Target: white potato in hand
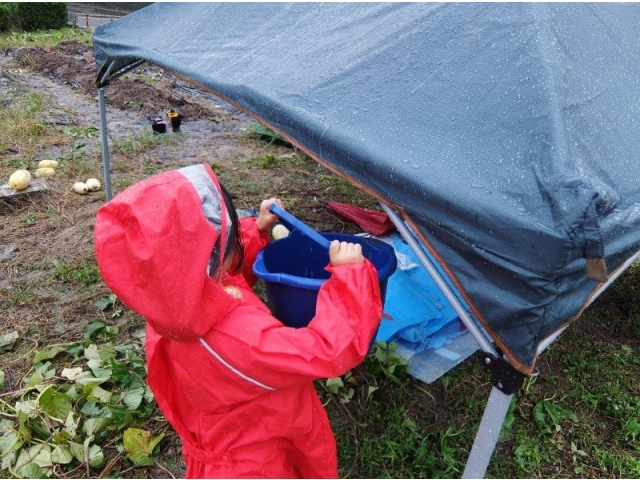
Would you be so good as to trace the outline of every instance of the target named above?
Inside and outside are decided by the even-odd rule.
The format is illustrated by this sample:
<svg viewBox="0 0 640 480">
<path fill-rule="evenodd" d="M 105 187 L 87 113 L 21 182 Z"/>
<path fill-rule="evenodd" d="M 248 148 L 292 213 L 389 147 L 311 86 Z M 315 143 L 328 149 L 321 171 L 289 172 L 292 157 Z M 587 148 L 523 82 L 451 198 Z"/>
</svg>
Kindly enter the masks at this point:
<svg viewBox="0 0 640 480">
<path fill-rule="evenodd" d="M 278 224 L 273 227 L 272 232 L 272 237 L 276 240 L 287 237 L 289 235 L 289 231 L 285 226 L 281 224 Z"/>
</svg>

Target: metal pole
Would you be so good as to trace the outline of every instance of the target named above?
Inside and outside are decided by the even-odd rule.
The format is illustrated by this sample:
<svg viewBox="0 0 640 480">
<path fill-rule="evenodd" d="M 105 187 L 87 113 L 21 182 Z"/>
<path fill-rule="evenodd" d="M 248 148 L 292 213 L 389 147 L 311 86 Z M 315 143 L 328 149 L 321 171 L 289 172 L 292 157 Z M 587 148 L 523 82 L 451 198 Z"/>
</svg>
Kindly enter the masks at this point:
<svg viewBox="0 0 640 480">
<path fill-rule="evenodd" d="M 399 215 L 381 201 L 380 204 L 392 221 L 404 239 L 416 255 L 422 264 L 454 309 L 463 323 L 467 328 L 484 352 L 497 356 L 497 352 L 473 319 L 472 319 L 467 311 L 441 274 L 420 246 L 411 232 Z"/>
<path fill-rule="evenodd" d="M 477 479 L 484 478 L 486 471 L 491 459 L 511 403 L 514 396 L 513 394 L 508 395 L 493 386 L 484 411 L 483 416 L 472 447 L 462 478 L 466 479 L 470 478 Z"/>
<path fill-rule="evenodd" d="M 106 199 L 108 202 L 112 197 L 111 182 L 110 171 L 109 152 L 107 132 L 106 111 L 106 105 L 104 93 L 104 87 L 100 87 L 98 91 L 100 118 L 100 128 L 102 147 L 102 152 L 104 176 Z"/>
</svg>

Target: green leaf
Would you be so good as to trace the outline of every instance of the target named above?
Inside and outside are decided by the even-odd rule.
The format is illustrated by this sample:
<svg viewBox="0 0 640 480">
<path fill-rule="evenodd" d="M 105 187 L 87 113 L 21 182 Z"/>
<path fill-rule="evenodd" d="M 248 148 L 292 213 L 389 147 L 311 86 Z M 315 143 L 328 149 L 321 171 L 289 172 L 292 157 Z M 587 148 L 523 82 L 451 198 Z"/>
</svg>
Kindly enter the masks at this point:
<svg viewBox="0 0 640 480">
<path fill-rule="evenodd" d="M 121 394 L 121 398 L 122 402 L 128 406 L 130 410 L 136 410 L 140 405 L 144 396 L 145 392 L 144 387 L 140 387 L 126 391 Z"/>
<path fill-rule="evenodd" d="M 14 331 L 7 334 L 0 334 L 0 351 L 8 351 L 12 349 L 15 343 L 19 338 L 18 331 Z"/>
<path fill-rule="evenodd" d="M 367 391 L 367 399 L 371 398 L 372 394 L 376 391 L 379 390 L 379 387 L 371 385 L 369 385 Z"/>
<path fill-rule="evenodd" d="M 61 464 L 65 465 L 71 463 L 73 456 L 71 452 L 69 447 L 62 445 L 56 445 L 51 453 L 51 459 L 53 463 L 57 464 Z"/>
<path fill-rule="evenodd" d="M 134 418 L 131 412 L 128 408 L 119 406 L 109 406 L 108 408 L 112 418 L 114 427 L 120 430 L 127 426 L 133 422 Z"/>
<path fill-rule="evenodd" d="M 344 387 L 344 383 L 341 377 L 334 377 L 336 378 L 331 378 L 326 380 L 326 388 L 332 393 L 337 394 L 342 387 Z"/>
<path fill-rule="evenodd" d="M 126 456 L 128 457 L 135 466 L 151 466 L 155 465 L 155 461 L 148 455 L 140 453 L 136 454 Z"/>
<path fill-rule="evenodd" d="M 65 444 L 70 440 L 74 438 L 70 433 L 65 430 L 61 430 L 54 433 L 53 438 L 54 443 L 59 444 Z"/>
<path fill-rule="evenodd" d="M 85 434 L 89 436 L 97 434 L 104 430 L 111 422 L 111 418 L 99 417 L 91 417 L 84 421 L 82 429 Z"/>
<path fill-rule="evenodd" d="M 50 385 L 41 392 L 37 400 L 40 407 L 44 413 L 53 419 L 64 422 L 72 408 L 72 402 L 66 394 L 56 391 L 53 385 Z"/>
<path fill-rule="evenodd" d="M 21 412 L 27 415 L 27 416 L 31 416 L 35 411 L 38 403 L 34 400 L 26 400 L 24 401 L 17 401 L 15 405 L 15 409 L 17 412 Z"/>
<path fill-rule="evenodd" d="M 84 455 L 85 449 L 84 445 L 81 444 L 76 442 L 71 441 L 69 442 L 68 443 L 69 449 L 74 458 L 80 462 L 84 462 Z"/>
<path fill-rule="evenodd" d="M 41 467 L 34 463 L 28 463 L 16 469 L 16 473 L 22 478 L 39 479 L 49 478 Z"/>
<path fill-rule="evenodd" d="M 152 391 L 149 387 L 145 385 L 144 389 L 145 389 L 144 399 L 150 404 L 150 403 L 154 401 L 155 398 Z"/>
<path fill-rule="evenodd" d="M 112 373 L 113 380 L 120 384 L 123 387 L 128 387 L 131 383 L 134 378 L 127 367 L 123 364 L 119 362 L 113 358 L 109 360 Z"/>
<path fill-rule="evenodd" d="M 87 401 L 80 410 L 81 413 L 88 416 L 101 416 L 104 411 L 102 406 L 93 401 Z"/>
<path fill-rule="evenodd" d="M 74 357 L 78 357 L 80 355 L 84 353 L 84 345 L 80 343 L 77 343 L 67 349 L 67 354 Z"/>
<path fill-rule="evenodd" d="M 104 454 L 100 446 L 93 444 L 88 449 L 88 455 L 89 463 L 90 467 L 95 468 L 102 466 L 104 463 Z"/>
<path fill-rule="evenodd" d="M 16 458 L 16 452 L 10 452 L 2 456 L 2 462 L 0 465 L 0 469 L 3 471 L 7 471 L 7 472 L 11 469 L 15 462 Z"/>
<path fill-rule="evenodd" d="M 164 433 L 153 437 L 150 431 L 134 428 L 127 428 L 123 434 L 123 446 L 128 458 L 137 466 L 149 466 L 155 463 L 151 457 L 154 449 L 164 437 Z"/>
<path fill-rule="evenodd" d="M 550 402 L 542 401 L 542 404 L 553 425 L 558 426 L 560 423 L 560 412 L 556 406 Z"/>
<path fill-rule="evenodd" d="M 117 351 L 112 343 L 105 343 L 98 346 L 98 352 L 99 356 L 104 362 L 108 362 L 112 358 L 116 356 Z"/>
<path fill-rule="evenodd" d="M 10 452 L 18 449 L 20 446 L 16 447 L 20 438 L 19 434 L 16 430 L 12 429 L 4 432 L 4 433 L 0 439 L 0 454 L 4 455 Z"/>
<path fill-rule="evenodd" d="M 77 429 L 79 425 L 79 421 L 76 417 L 73 411 L 71 411 L 66 418 L 63 431 L 67 433 L 71 438 L 75 438 L 77 434 Z"/>
<path fill-rule="evenodd" d="M 26 387 L 26 388 L 30 388 L 42 383 L 44 379 L 44 378 L 42 374 L 43 373 L 37 372 L 31 376 L 27 382 Z"/>
<path fill-rule="evenodd" d="M 57 356 L 60 352 L 66 351 L 64 347 L 58 345 L 56 346 L 49 347 L 42 350 L 36 351 L 33 362 L 34 364 L 42 361 L 43 360 L 48 360 L 53 358 Z"/>
<path fill-rule="evenodd" d="M 55 368 L 53 368 L 52 364 L 49 360 L 45 362 L 40 364 L 36 367 L 35 372 L 41 374 L 43 379 L 47 379 L 52 377 L 55 376 Z"/>
<path fill-rule="evenodd" d="M 105 404 L 109 404 L 113 393 L 102 388 L 96 384 L 86 386 L 90 389 L 89 400 L 96 400 L 101 403 Z"/>
<path fill-rule="evenodd" d="M 87 365 L 91 370 L 95 378 L 111 378 L 112 372 L 110 368 L 104 367 L 101 359 L 90 359 L 87 363 Z"/>
<path fill-rule="evenodd" d="M 95 319 L 88 325 L 84 334 L 84 338 L 88 339 L 92 338 L 99 332 L 103 329 L 105 328 L 106 324 L 100 320 L 96 319 Z"/>
<path fill-rule="evenodd" d="M 0 390 L 4 388 L 4 385 L 5 375 L 4 371 L 0 370 Z"/>
<path fill-rule="evenodd" d="M 98 351 L 98 348 L 96 344 L 90 344 L 89 346 L 84 349 L 84 355 L 87 360 L 100 360 L 100 355 Z"/>
<path fill-rule="evenodd" d="M 41 462 L 42 458 L 37 463 L 36 459 L 43 451 L 48 445 L 46 444 L 37 444 L 29 448 L 21 450 L 17 460 L 15 466 L 18 470 L 29 463 L 33 463 L 39 466 Z M 49 460 L 49 465 L 51 463 Z M 46 457 L 46 451 L 45 454 Z"/>
<path fill-rule="evenodd" d="M 46 444 L 36 445 L 29 450 L 35 450 L 39 447 L 39 449 L 33 458 L 33 463 L 35 463 L 42 468 L 45 468 L 53 466 L 51 454 L 51 448 L 49 444 L 45 443 Z"/>
<path fill-rule="evenodd" d="M 543 430 L 546 426 L 546 416 L 544 411 L 543 408 L 542 402 L 539 402 L 534 406 L 533 413 L 534 420 L 538 426 Z"/>
<path fill-rule="evenodd" d="M 108 297 L 105 297 L 97 300 L 94 304 L 95 307 L 102 311 L 104 311 L 113 306 L 116 300 L 116 296 L 112 294 Z"/>
<path fill-rule="evenodd" d="M 90 375 L 89 372 L 83 372 L 88 374 L 87 376 L 82 375 L 75 379 L 76 383 L 81 384 L 79 385 L 97 384 L 101 384 L 110 380 L 110 377 L 98 377 L 88 376 Z"/>
<path fill-rule="evenodd" d="M 66 394 L 70 398 L 72 402 L 76 402 L 80 399 L 82 395 L 77 391 L 77 384 L 73 384 L 68 387 Z"/>
<path fill-rule="evenodd" d="M 16 409 L 18 416 L 18 422 L 19 424 L 18 431 L 23 442 L 29 442 L 31 439 L 31 429 L 28 424 L 28 415 L 25 411 L 19 410 L 18 406 L 21 402 L 16 402 Z"/>
<path fill-rule="evenodd" d="M 120 332 L 120 327 L 116 325 L 107 325 L 104 329 L 103 333 L 104 333 L 105 337 L 110 338 L 116 337 Z"/>
</svg>

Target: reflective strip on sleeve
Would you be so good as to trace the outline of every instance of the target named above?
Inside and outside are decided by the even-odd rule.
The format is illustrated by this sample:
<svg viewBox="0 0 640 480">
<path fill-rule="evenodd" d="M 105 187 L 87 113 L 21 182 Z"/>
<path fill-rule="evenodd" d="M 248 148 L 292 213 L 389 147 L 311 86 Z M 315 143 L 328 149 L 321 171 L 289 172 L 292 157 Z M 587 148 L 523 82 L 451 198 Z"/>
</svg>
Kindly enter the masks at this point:
<svg viewBox="0 0 640 480">
<path fill-rule="evenodd" d="M 252 383 L 257 386 L 270 391 L 274 391 L 277 389 L 263 384 L 256 380 L 252 378 L 247 376 L 232 366 L 223 359 L 218 353 L 214 351 L 208 343 L 202 338 L 200 338 L 199 341 L 203 347 L 221 363 L 230 370 L 240 377 Z"/>
</svg>

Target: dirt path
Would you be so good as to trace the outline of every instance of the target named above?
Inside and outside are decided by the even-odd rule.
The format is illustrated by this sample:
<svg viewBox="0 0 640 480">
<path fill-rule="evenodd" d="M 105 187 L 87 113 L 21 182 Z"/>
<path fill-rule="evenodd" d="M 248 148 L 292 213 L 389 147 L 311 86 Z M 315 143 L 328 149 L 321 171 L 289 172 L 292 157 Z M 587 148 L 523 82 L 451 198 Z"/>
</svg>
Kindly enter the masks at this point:
<svg viewBox="0 0 640 480">
<path fill-rule="evenodd" d="M 118 80 L 105 89 L 107 109 L 107 126 L 110 139 L 138 134 L 143 131 L 151 132 L 151 120 L 159 116 L 166 118 L 166 113 L 171 109 L 178 109 L 184 116 L 181 133 L 185 138 L 176 146 L 177 152 L 165 144 L 159 154 L 161 161 L 177 155 L 187 160 L 214 161 L 227 158 L 248 157 L 264 154 L 263 149 L 248 146 L 242 139 L 244 132 L 257 124 L 253 120 L 222 101 L 153 67 L 148 67 L 135 74 Z M 52 100 L 56 107 L 50 110 L 48 121 L 56 125 L 85 126 L 91 125 L 98 127 L 100 123 L 92 53 L 88 47 L 74 42 L 62 43 L 55 51 L 30 48 L 17 49 L 4 56 L 0 56 L 0 88 L 10 88 L 16 85 L 34 92 L 39 92 Z M 99 144 L 99 137 L 95 136 L 89 143 L 94 147 Z M 61 151 L 46 152 L 51 157 L 59 156 Z"/>
</svg>

